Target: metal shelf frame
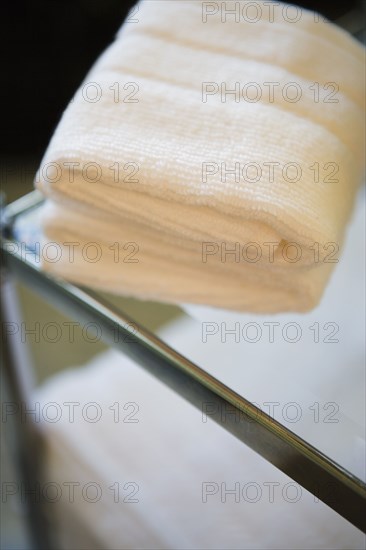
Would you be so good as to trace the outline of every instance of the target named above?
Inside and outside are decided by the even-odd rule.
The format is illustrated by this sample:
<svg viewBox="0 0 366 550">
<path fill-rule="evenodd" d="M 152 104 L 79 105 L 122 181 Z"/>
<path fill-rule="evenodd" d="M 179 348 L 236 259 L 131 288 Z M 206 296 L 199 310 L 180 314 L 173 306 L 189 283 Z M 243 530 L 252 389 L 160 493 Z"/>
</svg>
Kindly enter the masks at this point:
<svg viewBox="0 0 366 550">
<path fill-rule="evenodd" d="M 6 285 L 17 279 L 61 311 L 77 321 L 98 323 L 102 331 L 102 339 L 109 345 L 117 348 L 201 411 L 204 403 L 211 402 L 215 411 L 210 417 L 228 431 L 325 503 L 358 528 L 366 533 L 366 484 L 238 394 L 167 345 L 133 319 L 128 317 L 90 290 L 50 276 L 42 271 L 39 265 L 28 255 L 21 254 L 12 230 L 13 224 L 17 217 L 40 205 L 44 197 L 35 191 L 4 208 L 1 247 L 3 255 L 4 272 L 1 289 L 3 295 L 6 291 Z M 15 366 L 14 353 L 10 350 L 5 350 L 5 363 L 15 394 L 22 395 L 22 380 L 15 374 L 20 370 Z M 132 339 L 128 326 L 132 323 L 137 329 Z M 121 337 L 117 343 L 115 336 L 117 328 Z M 221 414 L 222 410 L 230 411 L 234 414 Z M 8 314 L 5 307 L 3 323 Z M 27 454 L 32 455 L 30 448 Z"/>
</svg>

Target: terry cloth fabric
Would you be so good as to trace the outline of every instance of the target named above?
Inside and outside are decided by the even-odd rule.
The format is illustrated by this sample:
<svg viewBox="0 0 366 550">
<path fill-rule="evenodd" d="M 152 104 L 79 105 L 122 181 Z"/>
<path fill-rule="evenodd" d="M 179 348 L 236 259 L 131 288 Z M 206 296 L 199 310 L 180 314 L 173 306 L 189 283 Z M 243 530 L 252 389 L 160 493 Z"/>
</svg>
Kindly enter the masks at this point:
<svg viewBox="0 0 366 550">
<path fill-rule="evenodd" d="M 149 0 L 136 5 L 112 44 L 93 67 L 66 110 L 48 148 L 36 178 L 36 186 L 48 197 L 41 219 L 46 240 L 58 243 L 57 254 L 43 253 L 44 269 L 72 281 L 122 294 L 175 303 L 187 302 L 255 312 L 307 311 L 318 303 L 333 268 L 339 257 L 345 229 L 364 170 L 364 113 L 365 109 L 364 48 L 347 33 L 313 13 L 283 4 L 255 3 L 255 14 L 247 3 L 165 2 Z"/>
</svg>

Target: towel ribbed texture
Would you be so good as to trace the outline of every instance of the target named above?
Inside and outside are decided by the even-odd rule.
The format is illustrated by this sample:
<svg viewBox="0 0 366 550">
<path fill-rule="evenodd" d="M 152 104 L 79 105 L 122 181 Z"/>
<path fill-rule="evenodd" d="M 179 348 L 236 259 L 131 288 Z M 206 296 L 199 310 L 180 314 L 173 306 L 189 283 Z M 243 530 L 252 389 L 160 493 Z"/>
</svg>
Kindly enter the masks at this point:
<svg viewBox="0 0 366 550">
<path fill-rule="evenodd" d="M 364 99 L 365 95 L 364 48 L 344 31 L 302 9 L 301 20 L 291 24 L 283 16 L 285 4 L 277 4 L 272 22 L 266 2 L 256 2 L 263 17 L 255 22 L 228 15 L 224 23 L 220 13 L 203 18 L 206 3 L 186 1 L 141 1 L 134 22 L 125 22 L 114 42 L 97 61 L 65 112 L 46 153 L 37 177 L 37 186 L 48 198 L 41 217 L 46 241 L 56 241 L 62 252 L 59 261 L 43 260 L 45 269 L 72 281 L 122 294 L 176 303 L 188 302 L 256 312 L 307 311 L 317 304 L 340 254 L 345 229 L 364 170 Z M 92 241 L 100 246 L 97 262 L 92 260 Z M 238 88 L 241 95 L 220 93 Z M 70 242 L 78 243 L 70 255 Z M 262 97 L 254 102 L 257 89 Z"/>
</svg>

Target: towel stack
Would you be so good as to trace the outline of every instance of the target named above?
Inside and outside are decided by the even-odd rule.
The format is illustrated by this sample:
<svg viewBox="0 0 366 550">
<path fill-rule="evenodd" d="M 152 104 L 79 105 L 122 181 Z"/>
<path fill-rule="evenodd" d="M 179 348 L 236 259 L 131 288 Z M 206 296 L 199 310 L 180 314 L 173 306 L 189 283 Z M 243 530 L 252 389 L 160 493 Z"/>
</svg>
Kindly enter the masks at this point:
<svg viewBox="0 0 366 550">
<path fill-rule="evenodd" d="M 339 254 L 345 230 L 364 171 L 364 49 L 350 35 L 315 14 L 286 4 L 262 2 L 149 1 L 140 2 L 130 14 L 113 43 L 99 59 L 68 106 L 48 148 L 36 178 L 36 185 L 48 198 L 41 214 L 45 241 L 57 243 L 57 255 L 43 254 L 44 269 L 75 282 L 125 295 L 176 303 L 187 302 L 255 312 L 306 311 L 317 305 Z"/>
</svg>

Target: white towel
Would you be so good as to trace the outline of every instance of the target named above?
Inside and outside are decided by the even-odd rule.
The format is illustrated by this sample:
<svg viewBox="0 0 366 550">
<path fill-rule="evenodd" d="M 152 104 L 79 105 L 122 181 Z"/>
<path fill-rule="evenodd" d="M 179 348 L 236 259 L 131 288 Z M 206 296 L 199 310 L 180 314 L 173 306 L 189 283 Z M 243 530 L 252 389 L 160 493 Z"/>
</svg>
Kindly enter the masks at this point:
<svg viewBox="0 0 366 550">
<path fill-rule="evenodd" d="M 211 420 L 146 373 L 126 357 L 112 350 L 100 355 L 83 368 L 56 376 L 37 392 L 35 399 L 42 413 L 40 427 L 45 435 L 47 472 L 42 486 L 51 502 L 54 526 L 60 548 L 125 549 L 250 550 L 277 549 L 360 549 L 364 547 L 364 535 L 343 518 Z M 166 331 L 177 347 L 198 331 L 185 318 Z M 349 451 L 338 431 L 333 443 L 346 455 Z M 324 430 L 313 422 L 313 430 L 324 434 Z M 198 351 L 194 337 L 194 354 Z"/>
<path fill-rule="evenodd" d="M 267 2 L 256 2 L 256 14 L 248 10 L 253 3 L 180 1 L 170 2 L 147 1 L 139 3 L 120 31 L 116 39 L 92 69 L 65 112 L 46 153 L 35 183 L 49 198 L 42 217 L 46 239 L 57 242 L 58 254 L 43 254 L 44 268 L 73 281 L 122 294 L 176 303 L 188 302 L 256 312 L 307 311 L 318 303 L 334 265 L 338 261 L 345 229 L 364 170 L 364 48 L 346 33 L 312 13 L 276 2 L 270 10 Z M 239 14 L 223 13 L 239 5 Z"/>
</svg>

